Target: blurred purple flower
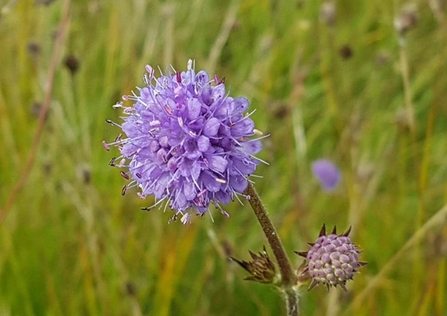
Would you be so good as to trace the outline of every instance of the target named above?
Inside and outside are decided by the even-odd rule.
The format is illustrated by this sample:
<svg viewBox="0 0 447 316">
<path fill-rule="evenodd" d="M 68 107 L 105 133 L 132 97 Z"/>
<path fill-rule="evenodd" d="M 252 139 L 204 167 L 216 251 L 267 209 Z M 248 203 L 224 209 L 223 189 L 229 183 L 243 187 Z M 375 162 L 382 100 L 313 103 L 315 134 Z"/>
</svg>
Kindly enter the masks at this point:
<svg viewBox="0 0 447 316">
<path fill-rule="evenodd" d="M 224 80 L 217 77 L 210 79 L 208 73 L 202 70 L 195 74 L 193 61 L 189 60 L 187 71 L 163 75 L 157 78 L 152 67 L 146 65 L 145 86 L 130 96 L 123 96 L 123 100 L 130 100 L 135 103 L 130 107 L 125 107 L 121 102 L 113 107 L 124 109 L 123 125 L 109 122 L 122 128 L 127 138 L 122 138 L 120 134 L 115 141 L 109 144 L 103 143 L 106 149 L 113 145 L 118 146 L 122 156 L 112 159 L 111 165 L 125 168 L 129 172 L 122 172 L 123 177 L 131 180 L 123 189 L 123 195 L 128 188 L 139 187 L 141 191 L 140 196 L 154 195 L 156 199 L 155 205 L 167 204 L 175 213 L 173 221 L 180 215 L 183 224 L 191 222 L 191 214 L 204 215 L 207 211 L 210 203 L 215 204 L 225 216 L 229 216 L 218 204 L 228 204 L 236 194 L 243 193 L 248 184 L 247 177 L 254 172 L 259 161 L 253 156 L 263 149 L 259 139 L 250 139 L 254 134 L 254 123 L 246 112 L 249 106 L 248 100 L 242 97 L 232 98 L 226 92 Z"/>
<path fill-rule="evenodd" d="M 329 160 L 325 159 L 318 159 L 312 163 L 312 170 L 314 174 L 320 183 L 323 189 L 327 191 L 331 191 L 335 189 L 341 179 L 341 174 L 338 168 L 334 163 Z"/>
</svg>

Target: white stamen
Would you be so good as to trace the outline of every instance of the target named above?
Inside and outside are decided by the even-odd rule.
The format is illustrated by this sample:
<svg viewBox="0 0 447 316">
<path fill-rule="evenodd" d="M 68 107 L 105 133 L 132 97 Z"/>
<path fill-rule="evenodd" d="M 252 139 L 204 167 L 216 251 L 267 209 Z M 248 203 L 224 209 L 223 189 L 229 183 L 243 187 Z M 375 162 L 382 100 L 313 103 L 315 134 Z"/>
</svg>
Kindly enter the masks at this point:
<svg viewBox="0 0 447 316">
<path fill-rule="evenodd" d="M 255 129 L 253 129 L 253 133 L 256 135 L 261 136 L 263 135 L 263 132 L 259 130 Z"/>
<path fill-rule="evenodd" d="M 114 109 L 123 108 L 124 107 L 122 102 L 119 102 L 115 104 L 111 107 Z"/>
</svg>

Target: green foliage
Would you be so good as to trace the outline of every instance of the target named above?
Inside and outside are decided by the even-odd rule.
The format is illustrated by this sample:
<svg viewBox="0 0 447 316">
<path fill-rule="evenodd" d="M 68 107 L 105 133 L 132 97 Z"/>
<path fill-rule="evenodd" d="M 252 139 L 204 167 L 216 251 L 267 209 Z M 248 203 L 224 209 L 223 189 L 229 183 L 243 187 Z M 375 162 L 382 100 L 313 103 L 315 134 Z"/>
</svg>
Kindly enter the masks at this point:
<svg viewBox="0 0 447 316">
<path fill-rule="evenodd" d="M 301 306 L 304 315 L 324 315 L 328 309 L 336 315 L 441 315 L 447 309 L 446 214 L 447 143 L 446 68 L 447 50 L 446 11 L 435 6 L 438 1 L 419 2 L 417 24 L 401 36 L 394 30 L 394 22 L 406 4 L 401 1 L 337 1 L 334 24 L 328 23 L 328 16 L 321 14 L 322 1 L 210 1 L 198 0 L 72 1 L 67 32 L 55 73 L 49 111 L 30 173 L 25 169 L 39 124 L 38 113 L 44 103 L 59 24 L 66 0 L 45 5 L 40 1 L 3 1 L 0 10 L 0 149 L 0 315 L 277 315 L 284 311 L 281 299 L 271 287 L 241 280 L 247 275 L 227 258 L 248 256 L 247 250 L 258 252 L 267 243 L 248 205 L 237 202 L 225 207 L 231 217 L 227 220 L 214 210 L 213 217 L 195 218 L 192 225 L 167 224 L 171 211 L 141 212 L 139 207 L 152 205 L 153 200 L 140 201 L 132 189 L 123 197 L 119 194 L 125 182 L 107 163 L 116 153 L 103 151 L 101 140 L 111 141 L 119 131 L 103 121 L 108 118 L 119 122 L 119 113 L 110 106 L 141 83 L 145 64 L 184 69 L 189 58 L 196 59 L 196 68 L 215 72 L 225 78 L 233 96 L 246 95 L 251 101 L 257 128 L 270 135 L 260 156 L 271 165 L 260 165 L 256 185 L 297 268 L 301 262 L 292 250 L 303 250 L 317 235 L 322 223 L 338 226 L 341 231 L 352 224 L 354 240 L 364 251 L 361 258 L 369 263 L 348 287 L 349 294 L 319 288 L 310 292 L 303 291 Z M 343 181 L 335 193 L 323 193 L 309 170 L 312 160 L 323 157 L 334 160 L 343 171 Z M 70 55 L 79 61 L 79 70 L 72 72 L 63 62 Z M 14 189 L 22 174 L 26 174 L 24 186 L 14 199 Z"/>
</svg>

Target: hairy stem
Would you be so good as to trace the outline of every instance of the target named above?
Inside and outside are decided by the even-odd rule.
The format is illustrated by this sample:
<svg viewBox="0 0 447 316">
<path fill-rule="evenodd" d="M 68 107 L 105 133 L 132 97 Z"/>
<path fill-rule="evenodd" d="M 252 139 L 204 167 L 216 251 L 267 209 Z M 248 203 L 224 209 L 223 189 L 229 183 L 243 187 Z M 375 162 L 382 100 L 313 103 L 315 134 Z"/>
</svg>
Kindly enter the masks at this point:
<svg viewBox="0 0 447 316">
<path fill-rule="evenodd" d="M 297 283 L 297 277 L 293 270 L 288 257 L 285 251 L 281 241 L 274 226 L 269 217 L 266 209 L 253 185 L 250 182 L 245 192 L 249 197 L 249 202 L 258 220 L 269 243 L 278 264 L 281 276 L 281 281 L 280 288 L 284 296 L 286 303 L 288 315 L 293 316 L 298 315 L 298 297 L 294 287 Z"/>
</svg>

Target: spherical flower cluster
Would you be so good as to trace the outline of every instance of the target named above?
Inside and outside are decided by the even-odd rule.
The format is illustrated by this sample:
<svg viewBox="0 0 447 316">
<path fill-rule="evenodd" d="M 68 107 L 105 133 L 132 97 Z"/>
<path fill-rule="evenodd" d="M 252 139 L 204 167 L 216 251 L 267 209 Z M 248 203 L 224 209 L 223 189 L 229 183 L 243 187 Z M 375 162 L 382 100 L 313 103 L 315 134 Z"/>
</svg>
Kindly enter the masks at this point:
<svg viewBox="0 0 447 316">
<path fill-rule="evenodd" d="M 211 79 L 206 71 L 195 72 L 193 62 L 190 60 L 186 71 L 163 75 L 157 78 L 152 67 L 146 65 L 145 87 L 138 88 L 138 93 L 122 98 L 134 102 L 131 107 L 125 107 L 121 102 L 113 107 L 123 109 L 123 124 L 110 123 L 119 126 L 127 137 L 118 136 L 112 144 L 102 143 L 106 149 L 113 145 L 117 145 L 122 155 L 112 159 L 111 164 L 128 170 L 121 175 L 131 180 L 123 189 L 123 194 L 128 188 L 138 186 L 141 190 L 140 197 L 154 195 L 156 199 L 155 205 L 168 205 L 175 213 L 173 220 L 180 216 L 183 223 L 190 222 L 192 212 L 201 215 L 206 213 L 210 203 L 214 204 L 226 215 L 219 205 L 228 203 L 238 194 L 243 193 L 248 184 L 247 177 L 254 172 L 259 161 L 255 156 L 262 148 L 260 140 L 251 138 L 255 133 L 254 122 L 246 113 L 249 106 L 248 100 L 242 97 L 234 98 L 227 95 L 224 80 L 217 77 Z"/>
<path fill-rule="evenodd" d="M 319 236 L 316 242 L 311 244 L 311 249 L 307 252 L 296 252 L 301 256 L 305 257 L 307 261 L 306 267 L 303 271 L 304 274 L 308 274 L 312 280 L 309 289 L 311 289 L 319 284 L 325 284 L 328 289 L 332 286 L 339 286 L 346 290 L 345 285 L 347 281 L 352 279 L 359 268 L 366 264 L 365 262 L 359 262 L 359 256 L 360 250 L 353 244 L 348 236 L 350 229 L 345 234 L 337 235 L 335 226 L 331 234 L 327 235 L 324 224 Z"/>
</svg>

